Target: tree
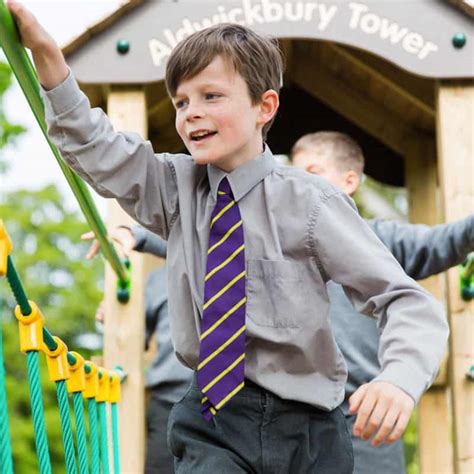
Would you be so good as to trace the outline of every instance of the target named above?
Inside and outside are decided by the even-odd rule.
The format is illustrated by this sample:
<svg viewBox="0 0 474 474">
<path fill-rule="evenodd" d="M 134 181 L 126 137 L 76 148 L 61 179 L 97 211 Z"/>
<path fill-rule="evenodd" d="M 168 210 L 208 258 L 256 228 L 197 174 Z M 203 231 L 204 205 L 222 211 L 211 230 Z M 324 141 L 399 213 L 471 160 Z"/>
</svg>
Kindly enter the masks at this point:
<svg viewBox="0 0 474 474">
<path fill-rule="evenodd" d="M 5 145 L 14 143 L 17 137 L 26 131 L 25 128 L 20 125 L 11 123 L 6 116 L 4 108 L 3 98 L 5 93 L 12 83 L 12 72 L 9 65 L 0 61 L 0 149 L 4 147 Z M 5 172 L 8 165 L 0 153 L 0 173 Z"/>
</svg>

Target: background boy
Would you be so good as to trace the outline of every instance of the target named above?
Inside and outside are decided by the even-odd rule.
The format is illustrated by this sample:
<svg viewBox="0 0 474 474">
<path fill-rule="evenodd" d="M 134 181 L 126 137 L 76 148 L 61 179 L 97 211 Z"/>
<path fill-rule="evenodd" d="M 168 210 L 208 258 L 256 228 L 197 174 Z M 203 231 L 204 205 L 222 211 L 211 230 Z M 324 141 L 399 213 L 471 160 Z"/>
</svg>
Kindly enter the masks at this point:
<svg viewBox="0 0 474 474">
<path fill-rule="evenodd" d="M 114 132 L 103 111 L 92 110 L 66 67 L 61 51 L 28 11 L 14 3 L 9 5 L 17 20 L 24 45 L 30 48 L 44 89 L 49 134 L 67 162 L 103 196 L 114 197 L 131 216 L 168 240 L 169 294 L 173 339 L 178 356 L 187 365 L 197 369 L 197 379 L 170 418 L 170 441 L 178 472 L 300 472 L 347 473 L 352 471 L 352 451 L 342 414 L 336 408 L 342 400 L 345 368 L 329 327 L 326 282 L 329 278 L 342 284 L 358 309 L 381 318 L 382 373 L 373 381 L 358 389 L 351 399 L 352 409 L 359 412 L 354 434 L 369 438 L 376 432 L 374 444 L 398 439 L 420 394 L 432 381 L 443 352 L 448 331 L 440 305 L 406 275 L 358 215 L 349 199 L 323 180 L 298 170 L 277 167 L 270 150 L 264 146 L 265 135 L 278 109 L 278 95 L 282 74 L 281 56 L 275 44 L 238 25 L 220 25 L 192 35 L 175 48 L 167 64 L 166 83 L 176 109 L 176 128 L 191 155 L 154 154 L 150 144 L 135 134 Z M 231 252 L 216 260 L 209 256 L 219 248 Z M 231 258 L 233 272 L 225 268 Z M 224 227 L 228 219 L 233 227 Z"/>
</svg>

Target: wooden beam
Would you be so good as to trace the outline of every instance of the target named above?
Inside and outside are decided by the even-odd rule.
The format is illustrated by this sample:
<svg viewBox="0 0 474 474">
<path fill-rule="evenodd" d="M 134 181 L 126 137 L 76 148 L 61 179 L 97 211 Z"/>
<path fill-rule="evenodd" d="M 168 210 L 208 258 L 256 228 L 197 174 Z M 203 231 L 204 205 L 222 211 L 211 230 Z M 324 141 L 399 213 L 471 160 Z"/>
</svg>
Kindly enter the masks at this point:
<svg viewBox="0 0 474 474">
<path fill-rule="evenodd" d="M 471 0 L 449 0 L 451 3 L 455 5 L 466 13 L 472 18 L 474 19 L 474 2 Z"/>
<path fill-rule="evenodd" d="M 448 392 L 446 384 L 447 378 L 447 358 L 445 357 L 438 376 L 432 388 L 421 398 L 418 408 L 418 429 L 419 441 L 418 445 L 421 473 L 426 474 L 437 472 L 448 474 L 453 473 L 453 456 L 449 418 L 449 407 Z M 435 144 L 433 138 L 418 137 L 409 143 L 405 159 L 406 185 L 409 194 L 409 222 L 433 225 L 440 223 L 441 213 L 439 195 Z M 444 280 L 441 275 L 435 275 L 421 282 L 422 286 L 440 301 L 444 301 Z"/>
<path fill-rule="evenodd" d="M 132 291 L 130 301 L 126 304 L 119 303 L 116 298 L 116 277 L 109 265 L 106 266 L 105 299 L 106 314 L 104 340 L 104 363 L 109 369 L 121 364 L 128 376 L 122 387 L 122 400 L 119 406 L 119 431 L 121 463 L 121 472 L 143 472 L 145 451 L 145 426 L 144 371 L 143 363 L 145 318 L 144 287 L 145 283 L 144 258 L 143 254 L 131 253 L 132 273 Z M 107 112 L 116 129 L 137 132 L 145 138 L 148 130 L 145 94 L 141 88 L 119 89 L 112 88 L 109 92 L 107 103 Z M 110 229 L 118 225 L 134 225 L 133 221 L 119 206 L 115 201 L 110 201 L 107 223 Z"/>
<path fill-rule="evenodd" d="M 405 145 L 409 137 L 416 132 L 405 124 L 403 118 L 394 114 L 381 105 L 359 92 L 354 90 L 350 85 L 332 73 L 322 64 L 317 64 L 317 58 L 311 56 L 311 52 L 299 45 L 294 45 L 291 76 L 294 83 L 378 139 L 383 143 L 403 156 L 405 155 Z"/>
<path fill-rule="evenodd" d="M 434 86 L 434 81 L 414 76 L 385 61 L 365 52 L 347 48 L 333 43 L 327 43 L 327 46 L 333 54 L 341 58 L 348 63 L 367 74 L 375 80 L 387 87 L 401 101 L 408 103 L 428 116 L 434 119 L 435 115 Z"/>
<path fill-rule="evenodd" d="M 474 81 L 440 82 L 437 88 L 437 117 L 438 161 L 445 220 L 449 222 L 462 218 L 474 211 Z M 466 378 L 467 371 L 474 362 L 474 302 L 464 302 L 460 296 L 459 276 L 456 268 L 448 272 L 447 282 L 448 310 L 451 332 L 449 373 L 453 413 L 454 445 L 455 473 L 474 473 L 474 383 Z"/>
</svg>

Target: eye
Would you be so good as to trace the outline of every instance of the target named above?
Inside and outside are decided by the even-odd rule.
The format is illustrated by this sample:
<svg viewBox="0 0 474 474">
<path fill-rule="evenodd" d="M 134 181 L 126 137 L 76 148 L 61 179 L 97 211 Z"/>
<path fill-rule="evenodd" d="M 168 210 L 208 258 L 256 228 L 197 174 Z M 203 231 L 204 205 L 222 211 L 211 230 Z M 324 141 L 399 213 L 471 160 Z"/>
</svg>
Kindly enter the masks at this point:
<svg viewBox="0 0 474 474">
<path fill-rule="evenodd" d="M 218 98 L 222 96 L 221 95 L 216 93 L 206 93 L 205 96 L 206 100 L 213 100 Z"/>
<path fill-rule="evenodd" d="M 187 101 L 183 99 L 173 102 L 176 109 L 180 109 L 187 105 Z"/>
</svg>

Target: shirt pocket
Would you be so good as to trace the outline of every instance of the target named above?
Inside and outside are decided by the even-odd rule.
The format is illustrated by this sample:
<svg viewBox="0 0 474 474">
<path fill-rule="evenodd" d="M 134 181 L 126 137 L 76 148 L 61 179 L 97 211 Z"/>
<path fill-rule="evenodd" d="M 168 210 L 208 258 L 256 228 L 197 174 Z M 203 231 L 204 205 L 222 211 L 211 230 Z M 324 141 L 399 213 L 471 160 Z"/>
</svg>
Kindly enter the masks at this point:
<svg viewBox="0 0 474 474">
<path fill-rule="evenodd" d="M 258 260 L 248 259 L 247 264 L 246 297 L 247 295 L 246 312 L 247 317 L 257 325 L 276 328 L 299 328 L 315 325 L 315 320 L 321 301 L 321 289 L 315 284 L 315 280 L 322 280 L 315 262 L 308 258 L 308 264 L 281 260 Z"/>
</svg>

